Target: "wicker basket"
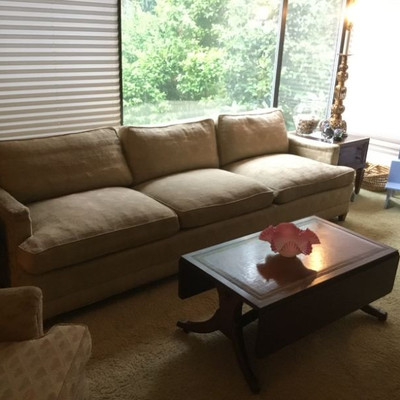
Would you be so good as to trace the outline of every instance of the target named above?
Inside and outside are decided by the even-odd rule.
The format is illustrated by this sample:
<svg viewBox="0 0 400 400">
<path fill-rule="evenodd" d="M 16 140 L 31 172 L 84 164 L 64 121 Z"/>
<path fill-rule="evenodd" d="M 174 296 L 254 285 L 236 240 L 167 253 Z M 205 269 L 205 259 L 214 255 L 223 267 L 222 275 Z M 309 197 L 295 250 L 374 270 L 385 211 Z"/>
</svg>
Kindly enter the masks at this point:
<svg viewBox="0 0 400 400">
<path fill-rule="evenodd" d="M 389 167 L 370 163 L 366 163 L 363 180 L 361 186 L 363 188 L 372 191 L 385 191 L 385 186 L 387 182 L 389 173 Z"/>
</svg>

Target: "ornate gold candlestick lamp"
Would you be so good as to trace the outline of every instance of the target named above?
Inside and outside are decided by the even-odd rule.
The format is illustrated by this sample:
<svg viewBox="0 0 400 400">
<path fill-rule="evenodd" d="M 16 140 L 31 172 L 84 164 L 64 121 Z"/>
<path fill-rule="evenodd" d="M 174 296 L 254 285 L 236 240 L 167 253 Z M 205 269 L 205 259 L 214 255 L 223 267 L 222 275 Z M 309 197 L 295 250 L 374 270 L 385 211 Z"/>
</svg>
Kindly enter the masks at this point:
<svg viewBox="0 0 400 400">
<path fill-rule="evenodd" d="M 344 46 L 343 45 L 344 51 L 340 55 L 340 63 L 338 69 L 334 94 L 334 101 L 331 110 L 331 115 L 329 120 L 329 124 L 332 129 L 341 129 L 345 135 L 347 128 L 346 121 L 341 118 L 345 108 L 342 101 L 346 98 L 347 89 L 344 84 L 348 77 L 347 69 L 348 69 L 347 61 L 349 56 L 348 52 L 349 48 L 351 31 L 353 26 L 353 14 L 354 0 L 347 5 L 345 24 L 346 23 L 345 29 L 346 27 Z"/>
</svg>

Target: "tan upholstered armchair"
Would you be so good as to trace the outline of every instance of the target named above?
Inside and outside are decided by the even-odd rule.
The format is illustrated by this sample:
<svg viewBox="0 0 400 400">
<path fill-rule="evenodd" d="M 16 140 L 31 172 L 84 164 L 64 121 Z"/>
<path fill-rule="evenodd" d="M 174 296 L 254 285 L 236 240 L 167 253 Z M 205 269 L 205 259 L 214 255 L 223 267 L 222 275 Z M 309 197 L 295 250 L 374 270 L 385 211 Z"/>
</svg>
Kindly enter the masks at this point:
<svg viewBox="0 0 400 400">
<path fill-rule="evenodd" d="M 47 333 L 43 333 L 42 308 L 42 291 L 36 287 L 29 286 L 0 289 L 0 399 L 15 400 L 25 399 L 36 400 L 86 399 L 86 386 L 85 367 L 91 352 L 91 338 L 87 327 L 82 325 L 64 324 L 55 325 Z"/>
</svg>

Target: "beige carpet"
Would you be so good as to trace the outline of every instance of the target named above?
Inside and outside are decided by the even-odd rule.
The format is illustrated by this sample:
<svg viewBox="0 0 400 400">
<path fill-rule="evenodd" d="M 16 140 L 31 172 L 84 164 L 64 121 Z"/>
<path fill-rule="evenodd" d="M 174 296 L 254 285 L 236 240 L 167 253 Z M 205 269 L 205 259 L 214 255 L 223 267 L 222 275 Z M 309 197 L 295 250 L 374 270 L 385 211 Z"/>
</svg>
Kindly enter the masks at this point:
<svg viewBox="0 0 400 400">
<path fill-rule="evenodd" d="M 185 334 L 174 326 L 179 318 L 197 319 L 206 318 L 215 310 L 216 300 L 215 293 L 211 292 L 183 301 L 177 297 L 177 280 L 173 278 L 140 290 L 136 290 L 62 317 L 62 321 L 88 324 L 93 340 L 93 354 L 88 366 L 88 375 L 92 399 L 140 400 L 149 399 L 191 400 L 254 399 L 285 400 L 400 400 L 400 277 L 397 281 L 393 292 L 374 304 L 389 312 L 388 322 L 382 323 L 358 310 L 352 314 L 263 359 L 250 359 L 262 386 L 260 395 L 255 395 L 250 392 L 237 366 L 230 343 L 222 334 Z M 400 203 L 387 210 L 383 210 L 384 194 L 370 192 L 362 189 L 351 209 L 344 226 L 400 249 Z M 250 347 L 255 326 L 249 326 L 245 332 Z"/>
</svg>

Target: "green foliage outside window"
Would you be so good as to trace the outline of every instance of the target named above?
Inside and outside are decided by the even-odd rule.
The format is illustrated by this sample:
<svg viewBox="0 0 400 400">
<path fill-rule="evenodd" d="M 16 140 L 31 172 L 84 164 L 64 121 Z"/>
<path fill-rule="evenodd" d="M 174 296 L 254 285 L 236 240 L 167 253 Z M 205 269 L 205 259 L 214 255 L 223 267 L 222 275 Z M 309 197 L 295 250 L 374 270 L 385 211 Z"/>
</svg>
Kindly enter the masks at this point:
<svg viewBox="0 0 400 400">
<path fill-rule="evenodd" d="M 279 23 L 280 0 L 122 0 L 122 47 L 124 123 L 147 123 L 162 122 L 160 115 L 164 114 L 168 120 L 194 116 L 202 110 L 244 110 L 270 106 Z M 325 11 L 336 13 L 339 0 L 325 0 L 317 2 L 309 0 L 290 0 L 287 34 L 288 41 L 285 45 L 281 87 L 282 107 L 289 112 L 309 91 L 326 103 L 332 71 L 332 58 L 334 42 L 330 39 L 332 35 L 331 19 L 323 17 Z"/>
</svg>

